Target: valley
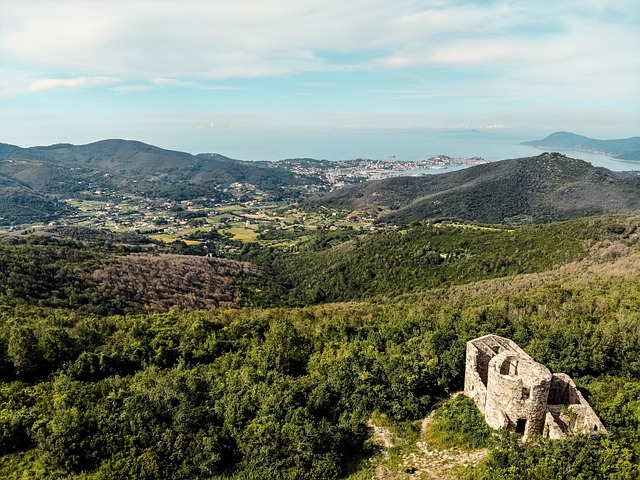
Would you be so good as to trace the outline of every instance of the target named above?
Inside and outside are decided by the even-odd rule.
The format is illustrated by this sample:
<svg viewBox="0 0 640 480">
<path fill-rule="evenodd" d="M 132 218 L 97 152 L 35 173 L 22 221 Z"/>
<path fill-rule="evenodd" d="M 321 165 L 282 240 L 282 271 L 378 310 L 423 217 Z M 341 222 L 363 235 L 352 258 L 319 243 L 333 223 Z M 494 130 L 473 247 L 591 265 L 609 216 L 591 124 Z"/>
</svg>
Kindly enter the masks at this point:
<svg viewBox="0 0 640 480">
<path fill-rule="evenodd" d="M 231 240 L 281 246 L 294 246 L 309 232 L 325 229 L 374 229 L 371 216 L 324 208 L 309 209 L 302 206 L 305 198 L 348 185 L 395 176 L 406 172 L 427 171 L 487 163 L 483 158 L 453 158 L 441 155 L 422 161 L 370 160 L 325 161 L 309 159 L 295 159 L 276 162 L 242 162 L 216 154 L 189 155 L 185 153 L 168 151 L 136 142 L 110 140 L 84 146 L 58 145 L 26 149 L 0 144 L 0 176 L 24 192 L 18 195 L 7 189 L 0 203 L 0 235 L 57 226 L 78 226 L 141 233 L 154 240 L 165 242 L 181 241 L 189 245 L 200 245 L 206 233 L 213 229 Z M 49 204 L 34 203 L 37 195 Z M 207 187 L 203 186 L 203 171 L 207 172 Z M 161 167 L 175 161 L 176 168 Z M 126 159 L 125 166 L 118 161 L 104 159 Z"/>
</svg>

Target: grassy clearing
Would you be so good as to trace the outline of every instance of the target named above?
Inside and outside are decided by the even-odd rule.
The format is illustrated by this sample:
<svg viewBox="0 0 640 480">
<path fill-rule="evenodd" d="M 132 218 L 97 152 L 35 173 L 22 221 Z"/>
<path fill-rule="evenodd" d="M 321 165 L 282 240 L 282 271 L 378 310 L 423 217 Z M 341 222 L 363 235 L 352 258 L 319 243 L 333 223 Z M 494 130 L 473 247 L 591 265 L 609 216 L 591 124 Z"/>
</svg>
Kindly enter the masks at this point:
<svg viewBox="0 0 640 480">
<path fill-rule="evenodd" d="M 250 209 L 250 208 L 245 206 L 239 205 L 224 205 L 226 206 L 221 206 L 216 208 L 217 211 L 222 212 L 233 212 L 237 211 L 244 212 Z"/>
<path fill-rule="evenodd" d="M 257 241 L 257 232 L 248 228 L 244 227 L 234 227 L 223 230 L 223 233 L 229 233 L 233 235 L 232 239 L 244 242 L 253 242 Z"/>
<path fill-rule="evenodd" d="M 176 241 L 177 239 L 173 236 L 168 234 L 162 233 L 164 234 L 157 234 L 149 235 L 149 238 L 166 243 L 172 243 Z"/>
<path fill-rule="evenodd" d="M 471 450 L 486 447 L 491 431 L 481 414 L 472 400 L 464 395 L 458 395 L 453 398 L 442 403 L 433 413 L 433 419 L 428 424 L 424 433 L 425 439 L 430 446 L 441 449 L 459 448 L 465 450 Z"/>
<path fill-rule="evenodd" d="M 106 203 L 105 201 L 85 200 L 71 199 L 67 199 L 66 202 L 70 205 L 77 208 L 91 210 L 95 210 L 99 209 Z"/>
<path fill-rule="evenodd" d="M 515 230 L 509 229 L 499 227 L 495 227 L 479 225 L 470 224 L 462 223 L 451 223 L 448 222 L 444 223 L 437 223 L 433 226 L 444 225 L 454 227 L 469 229 L 475 230 L 488 231 L 504 231 L 511 232 Z"/>
</svg>

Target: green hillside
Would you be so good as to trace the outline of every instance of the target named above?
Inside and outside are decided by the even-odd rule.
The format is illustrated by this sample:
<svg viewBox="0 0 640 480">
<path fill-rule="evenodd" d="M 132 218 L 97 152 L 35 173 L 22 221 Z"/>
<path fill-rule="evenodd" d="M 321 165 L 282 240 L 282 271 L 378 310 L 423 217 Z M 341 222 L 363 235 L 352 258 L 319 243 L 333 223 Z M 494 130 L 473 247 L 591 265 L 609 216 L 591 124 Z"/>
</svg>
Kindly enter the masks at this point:
<svg viewBox="0 0 640 480">
<path fill-rule="evenodd" d="M 611 239 L 635 239 L 638 226 L 633 221 L 609 219 L 581 220 L 515 228 L 493 227 L 475 227 L 442 223 L 413 226 L 403 230 L 388 230 L 360 236 L 325 249 L 305 251 L 303 244 L 299 254 L 269 259 L 262 267 L 268 268 L 269 264 L 289 293 L 290 301 L 297 303 L 329 302 L 387 297 L 434 288 L 463 284 L 492 278 L 545 271 L 587 256 L 589 242 Z"/>
<path fill-rule="evenodd" d="M 104 478 L 301 479 L 372 478 L 378 471 L 393 479 L 407 478 L 400 455 L 416 454 L 415 441 L 424 441 L 419 427 L 425 415 L 462 385 L 466 340 L 491 332 L 512 338 L 539 362 L 574 376 L 612 435 L 608 437 L 581 437 L 524 444 L 510 436 L 491 435 L 479 466 L 455 469 L 456 478 L 525 478 L 534 470 L 540 478 L 638 478 L 640 459 L 640 363 L 640 278 L 636 269 L 640 256 L 632 227 L 638 219 L 615 219 L 596 224 L 585 222 L 583 232 L 592 232 L 578 261 L 543 272 L 432 289 L 386 300 L 297 308 L 179 311 L 121 316 L 98 316 L 80 311 L 5 305 L 0 312 L 0 455 L 0 475 L 4 478 Z M 382 455 L 371 439 L 371 422 L 385 422 L 399 439 Z M 450 406 L 444 432 L 463 432 L 470 413 L 456 403 Z M 551 255 L 554 235 L 562 236 L 565 226 L 541 227 L 549 242 L 547 253 Z M 462 452 L 449 450 L 452 460 Z M 558 241 L 558 251 L 567 245 Z"/>
<path fill-rule="evenodd" d="M 640 182 L 635 178 L 623 178 L 604 168 L 596 168 L 585 162 L 554 153 L 546 153 L 536 157 L 506 160 L 477 166 L 454 172 L 416 177 L 397 177 L 343 188 L 310 201 L 314 203 L 342 209 L 354 209 L 376 215 L 380 222 L 402 224 L 432 218 L 445 218 L 486 223 L 519 222 L 526 221 L 541 222 L 606 213 L 632 213 L 640 204 Z"/>
<path fill-rule="evenodd" d="M 15 223 L 46 222 L 58 218 L 64 214 L 69 214 L 73 212 L 73 208 L 65 203 L 39 193 L 30 187 L 14 179 L 0 174 L 0 225 L 7 225 Z"/>
<path fill-rule="evenodd" d="M 278 199 L 289 197 L 295 187 L 320 183 L 318 179 L 298 175 L 285 169 L 262 166 L 251 162 L 235 160 L 219 155 L 197 155 L 167 150 L 135 141 L 117 140 L 106 140 L 84 145 L 57 144 L 45 147 L 22 148 L 0 143 L 0 211 L 0 225 L 28 224 L 63 218 L 70 211 L 64 208 L 64 200 L 91 197 L 103 198 L 108 193 L 120 198 L 124 195 L 168 199 L 175 201 L 204 197 L 216 203 L 233 197 L 227 190 L 231 184 L 240 183 L 249 188 L 268 193 Z"/>
</svg>

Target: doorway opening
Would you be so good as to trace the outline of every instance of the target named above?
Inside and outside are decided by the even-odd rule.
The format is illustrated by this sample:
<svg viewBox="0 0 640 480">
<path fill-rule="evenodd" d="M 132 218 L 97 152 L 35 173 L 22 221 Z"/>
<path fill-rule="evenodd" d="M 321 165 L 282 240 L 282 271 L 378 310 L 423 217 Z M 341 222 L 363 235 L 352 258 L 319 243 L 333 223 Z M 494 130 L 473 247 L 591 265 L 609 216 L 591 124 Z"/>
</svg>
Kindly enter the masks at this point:
<svg viewBox="0 0 640 480">
<path fill-rule="evenodd" d="M 524 435 L 525 433 L 527 420 L 522 418 L 517 420 L 516 428 L 515 430 L 517 434 Z"/>
</svg>

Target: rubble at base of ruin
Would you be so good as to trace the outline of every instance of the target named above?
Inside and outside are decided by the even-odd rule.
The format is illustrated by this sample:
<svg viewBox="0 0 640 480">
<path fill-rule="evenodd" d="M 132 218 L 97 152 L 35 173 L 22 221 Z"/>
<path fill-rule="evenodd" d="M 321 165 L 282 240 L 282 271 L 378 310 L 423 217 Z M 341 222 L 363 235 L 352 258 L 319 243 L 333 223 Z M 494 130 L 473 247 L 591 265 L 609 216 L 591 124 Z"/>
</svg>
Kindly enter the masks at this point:
<svg viewBox="0 0 640 480">
<path fill-rule="evenodd" d="M 473 399 L 490 426 L 495 429 L 512 429 L 527 438 L 532 435 L 540 435 L 547 438 L 558 439 L 571 434 L 598 433 L 606 433 L 603 424 L 583 397 L 570 377 L 561 373 L 553 374 L 543 365 L 536 362 L 517 345 L 509 339 L 494 335 L 487 335 L 467 342 L 464 393 Z"/>
</svg>

